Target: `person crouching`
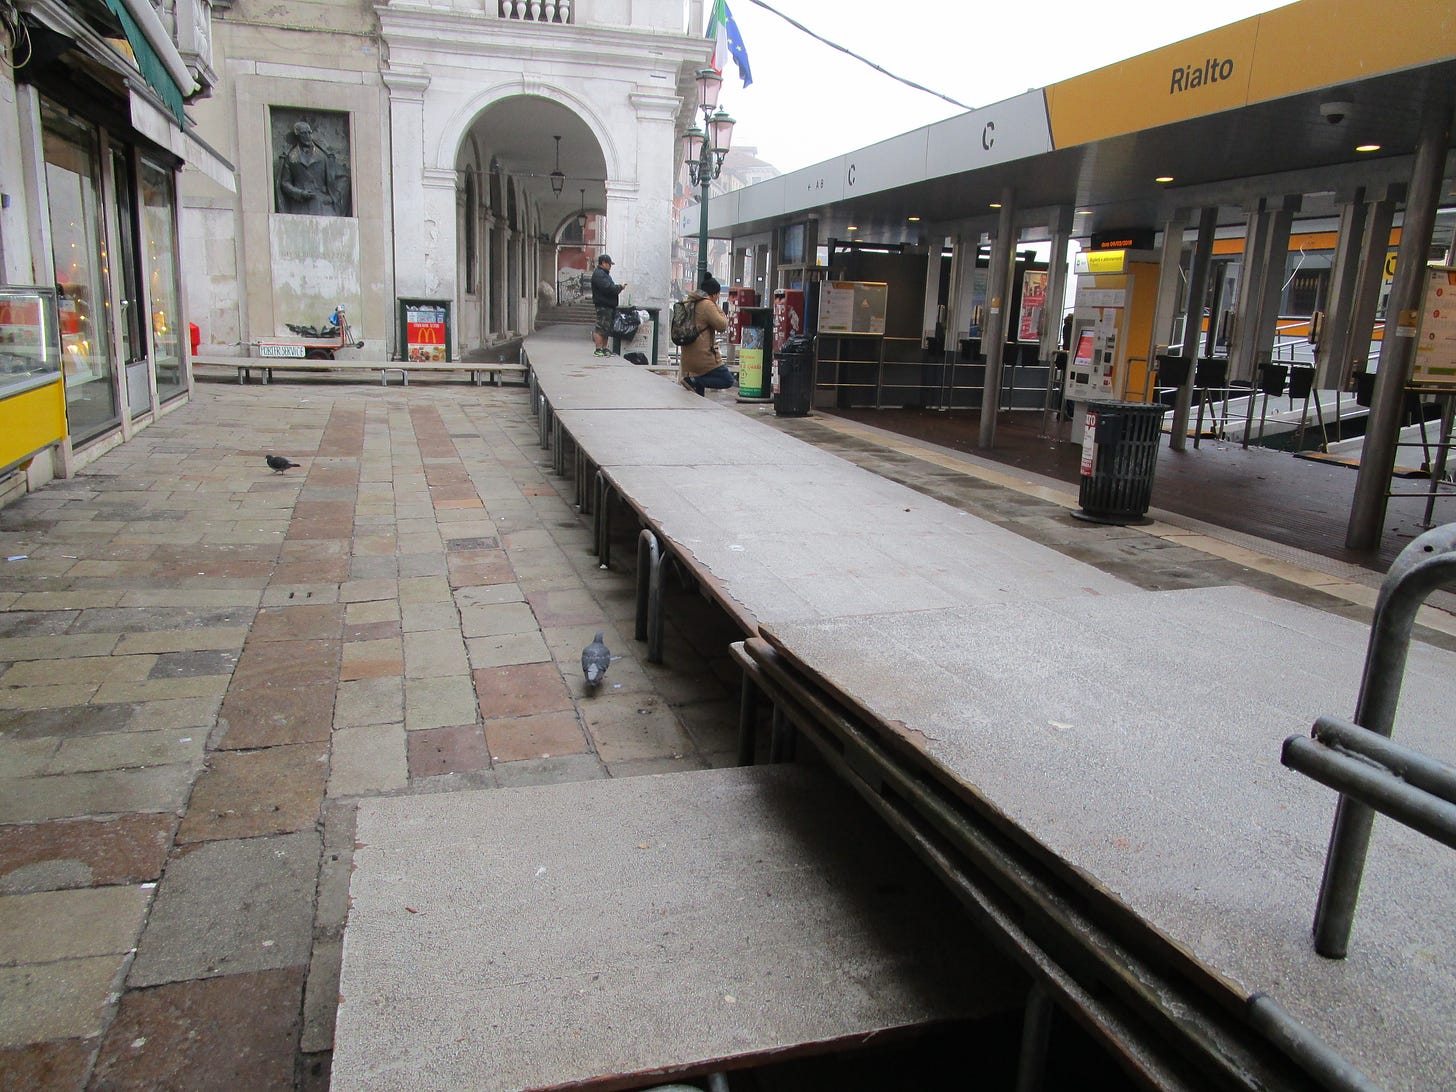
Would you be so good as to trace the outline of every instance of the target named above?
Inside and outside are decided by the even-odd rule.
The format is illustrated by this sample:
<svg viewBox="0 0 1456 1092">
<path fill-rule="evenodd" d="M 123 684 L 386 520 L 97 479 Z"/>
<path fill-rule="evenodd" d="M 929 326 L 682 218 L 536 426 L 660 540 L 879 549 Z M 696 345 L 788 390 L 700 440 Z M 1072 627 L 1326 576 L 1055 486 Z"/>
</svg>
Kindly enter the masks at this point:
<svg viewBox="0 0 1456 1092">
<path fill-rule="evenodd" d="M 699 336 L 680 350 L 681 385 L 701 396 L 705 395 L 705 389 L 724 389 L 732 386 L 734 382 L 732 375 L 723 363 L 715 335 L 727 331 L 728 321 L 716 303 L 722 286 L 711 274 L 705 274 L 699 287 L 687 296 L 686 301 L 693 309 Z"/>
</svg>

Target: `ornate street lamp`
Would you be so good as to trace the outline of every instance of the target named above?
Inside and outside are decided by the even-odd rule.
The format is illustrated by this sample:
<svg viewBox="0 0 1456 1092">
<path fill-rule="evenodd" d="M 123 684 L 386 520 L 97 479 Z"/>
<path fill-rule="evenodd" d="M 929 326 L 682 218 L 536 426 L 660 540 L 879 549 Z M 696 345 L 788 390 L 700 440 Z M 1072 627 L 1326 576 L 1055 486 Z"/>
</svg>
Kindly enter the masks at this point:
<svg viewBox="0 0 1456 1092">
<path fill-rule="evenodd" d="M 558 197 L 562 194 L 565 182 L 565 176 L 560 167 L 560 146 L 561 136 L 557 135 L 554 139 L 556 143 L 555 150 L 555 168 L 549 175 L 551 187 L 554 195 Z"/>
<path fill-rule="evenodd" d="M 710 67 L 698 71 L 696 80 L 698 92 L 697 109 L 703 113 L 703 128 L 695 126 L 682 134 L 682 147 L 691 185 L 700 187 L 700 221 L 697 282 L 701 283 L 707 268 L 708 236 L 708 208 L 711 183 L 719 178 L 724 160 L 731 146 L 731 136 L 735 122 L 717 103 L 722 77 Z"/>
</svg>

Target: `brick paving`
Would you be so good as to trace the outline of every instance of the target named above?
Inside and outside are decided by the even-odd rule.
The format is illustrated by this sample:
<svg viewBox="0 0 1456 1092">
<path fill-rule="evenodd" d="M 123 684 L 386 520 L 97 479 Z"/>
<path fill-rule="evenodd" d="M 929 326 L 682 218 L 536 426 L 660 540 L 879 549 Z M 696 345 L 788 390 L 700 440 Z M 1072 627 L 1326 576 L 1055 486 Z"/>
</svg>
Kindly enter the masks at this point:
<svg viewBox="0 0 1456 1092">
<path fill-rule="evenodd" d="M 598 568 L 588 527 L 548 470 L 523 389 L 414 385 L 407 391 L 316 384 L 266 387 L 200 386 L 193 401 L 88 469 L 0 511 L 0 558 L 0 602 L 0 1030 L 0 1086 L 34 1088 L 326 1088 L 357 798 L 700 768 L 732 762 L 736 721 L 727 621 L 694 597 L 681 596 L 665 665 L 647 664 L 631 634 L 634 597 L 627 548 L 613 571 Z M 584 693 L 578 655 L 597 628 L 620 656 L 599 695 Z M 262 465 L 264 453 L 283 454 L 305 465 L 280 476 Z"/>
<path fill-rule="evenodd" d="M 357 802 L 363 796 L 516 786 L 727 765 L 735 760 L 737 676 L 725 648 L 737 635 L 722 613 L 695 593 L 677 592 L 667 607 L 666 664 L 652 665 L 631 635 L 634 600 L 629 520 L 616 520 L 615 568 L 599 569 L 588 524 L 571 505 L 569 484 L 551 474 L 524 389 L 422 384 L 390 389 L 323 383 L 264 386 L 200 385 L 193 400 L 87 469 L 0 512 L 0 1086 L 44 1089 L 327 1088 Z M 946 454 L 849 431 L 829 418 L 778 419 L 760 406 L 748 413 L 961 508 L 1152 589 L 1239 583 L 1368 620 L 1374 574 L 1321 569 L 1207 527 L 1100 528 L 1069 519 L 1065 495 Z M 578 654 L 599 628 L 617 655 L 601 693 L 586 694 Z M 1451 613 L 1427 611 L 1421 637 L 1456 648 Z M 263 467 L 265 453 L 286 455 L 304 466 L 279 476 Z"/>
</svg>

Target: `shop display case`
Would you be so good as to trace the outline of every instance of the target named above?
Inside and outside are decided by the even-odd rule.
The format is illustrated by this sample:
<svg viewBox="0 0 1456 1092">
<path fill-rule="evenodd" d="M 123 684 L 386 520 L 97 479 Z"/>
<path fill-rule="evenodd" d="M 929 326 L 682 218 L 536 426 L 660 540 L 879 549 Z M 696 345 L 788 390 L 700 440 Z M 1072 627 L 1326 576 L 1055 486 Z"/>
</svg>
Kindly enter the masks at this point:
<svg viewBox="0 0 1456 1092">
<path fill-rule="evenodd" d="M 0 285 L 0 479 L 6 476 L 42 450 L 63 440 L 66 434 L 66 414 L 55 290 L 50 288 Z"/>
<path fill-rule="evenodd" d="M 55 290 L 37 287 L 0 286 L 0 400 L 58 381 L 60 374 L 60 356 L 57 333 Z"/>
</svg>

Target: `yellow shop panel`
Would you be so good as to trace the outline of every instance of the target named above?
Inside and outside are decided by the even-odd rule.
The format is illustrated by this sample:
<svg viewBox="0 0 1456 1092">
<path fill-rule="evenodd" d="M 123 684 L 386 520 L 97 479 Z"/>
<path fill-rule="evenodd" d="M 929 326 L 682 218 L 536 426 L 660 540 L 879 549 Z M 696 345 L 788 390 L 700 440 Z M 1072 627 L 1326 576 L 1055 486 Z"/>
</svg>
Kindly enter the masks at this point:
<svg viewBox="0 0 1456 1092">
<path fill-rule="evenodd" d="M 1307 0 L 1259 15 L 1258 52 L 1249 83 L 1249 102 L 1258 102 L 1448 59 L 1456 53 L 1456 4 L 1449 0 L 1401 0 L 1395 3 L 1374 3 L 1369 0 Z"/>
<path fill-rule="evenodd" d="M 1141 55 L 1045 88 L 1054 148 L 1060 149 L 1239 107 L 1244 104 L 1256 43 L 1259 17 L 1252 17 L 1194 38 Z"/>
<path fill-rule="evenodd" d="M 0 469 L 8 467 L 39 451 L 48 445 L 62 440 L 65 435 L 64 388 L 58 377 L 54 382 L 0 401 Z"/>
</svg>

